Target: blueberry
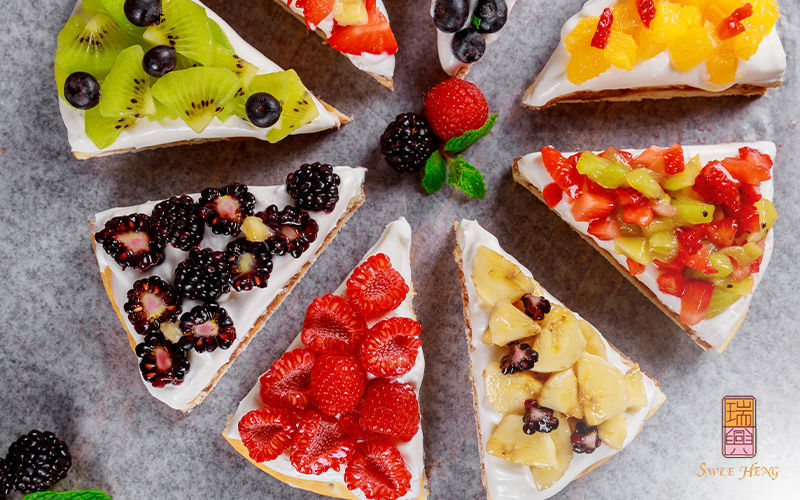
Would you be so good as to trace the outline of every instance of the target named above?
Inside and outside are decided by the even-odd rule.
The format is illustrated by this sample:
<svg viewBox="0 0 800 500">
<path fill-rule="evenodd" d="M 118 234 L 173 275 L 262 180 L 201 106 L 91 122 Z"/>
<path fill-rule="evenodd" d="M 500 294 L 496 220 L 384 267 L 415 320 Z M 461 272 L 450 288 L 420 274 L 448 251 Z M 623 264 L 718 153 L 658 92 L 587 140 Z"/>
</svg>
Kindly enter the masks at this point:
<svg viewBox="0 0 800 500">
<path fill-rule="evenodd" d="M 67 102 L 75 108 L 85 110 L 93 108 L 99 103 L 100 97 L 100 84 L 93 76 L 85 72 L 76 72 L 69 75 L 66 80 L 64 86 L 64 96 Z"/>
<path fill-rule="evenodd" d="M 160 77 L 174 69 L 176 65 L 176 52 L 174 48 L 166 45 L 160 45 L 152 48 L 145 53 L 142 64 L 145 72 L 154 77 Z"/>
<path fill-rule="evenodd" d="M 483 56 L 486 47 L 486 43 L 482 35 L 474 28 L 470 27 L 457 32 L 454 36 L 452 42 L 452 49 L 455 56 L 459 61 L 466 63 L 473 63 L 477 61 Z"/>
<path fill-rule="evenodd" d="M 434 7 L 434 23 L 439 30 L 446 33 L 455 33 L 464 26 L 469 15 L 469 2 L 466 0 L 437 0 Z"/>
<path fill-rule="evenodd" d="M 248 120 L 256 127 L 265 128 L 272 126 L 278 121 L 282 110 L 281 104 L 275 97 L 268 93 L 264 92 L 259 92 L 251 95 L 247 100 L 245 107 Z"/>
<path fill-rule="evenodd" d="M 127 19 L 133 24 L 140 27 L 145 27 L 150 25 L 158 20 L 162 13 L 162 4 L 161 0 L 125 0 L 124 7 L 124 12 Z"/>
<path fill-rule="evenodd" d="M 505 0 L 479 0 L 479 1 L 472 16 L 478 20 L 477 27 L 478 31 L 482 33 L 494 33 L 502 29 L 506 23 L 508 15 L 508 8 Z"/>
</svg>

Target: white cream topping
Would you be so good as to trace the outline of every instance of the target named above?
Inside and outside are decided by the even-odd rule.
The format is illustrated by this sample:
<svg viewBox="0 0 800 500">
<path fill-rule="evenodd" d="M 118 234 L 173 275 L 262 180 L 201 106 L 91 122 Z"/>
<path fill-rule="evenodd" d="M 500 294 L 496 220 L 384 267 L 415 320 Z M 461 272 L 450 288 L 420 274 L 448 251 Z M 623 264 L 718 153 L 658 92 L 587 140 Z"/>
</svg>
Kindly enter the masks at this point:
<svg viewBox="0 0 800 500">
<path fill-rule="evenodd" d="M 638 62 L 630 72 L 613 66 L 597 77 L 576 86 L 567 79 L 567 64 L 570 58 L 564 40 L 583 18 L 600 16 L 603 10 L 615 4 L 616 0 L 589 0 L 580 11 L 566 22 L 561 31 L 561 41 L 544 68 L 523 97 L 523 103 L 533 107 L 543 106 L 552 100 L 579 91 L 592 91 L 685 85 L 713 92 L 721 91 L 737 84 L 767 85 L 782 81 L 786 66 L 786 55 L 775 28 L 763 39 L 756 53 L 748 60 L 739 59 L 735 81 L 725 85 L 710 83 L 705 61 L 687 72 L 678 71 L 673 65 L 667 50 L 647 60 Z"/>
<path fill-rule="evenodd" d="M 267 129 L 255 127 L 238 117 L 232 116 L 222 123 L 216 116 L 201 134 L 197 134 L 181 119 L 170 120 L 150 121 L 146 117 L 140 119 L 130 128 L 122 132 L 115 142 L 101 151 L 88 136 L 85 131 L 84 111 L 74 108 L 59 98 L 59 108 L 68 133 L 69 141 L 73 151 L 88 154 L 112 151 L 143 148 L 176 142 L 201 139 L 245 137 L 266 140 Z M 266 57 L 240 37 L 226 22 L 210 9 L 206 8 L 208 17 L 217 22 L 230 41 L 237 55 L 259 68 L 258 75 L 284 71 L 280 67 Z M 314 120 L 294 131 L 291 135 L 317 132 L 340 126 L 342 122 L 335 114 L 327 110 L 317 98 L 312 95 L 313 100 L 320 114 Z M 82 14 L 81 3 L 79 0 L 72 15 Z M 205 7 L 201 2 L 194 0 L 198 4 Z"/>
<path fill-rule="evenodd" d="M 438 52 L 441 65 L 445 72 L 451 76 L 455 76 L 462 68 L 469 67 L 475 63 L 465 63 L 457 59 L 454 55 L 452 45 L 452 41 L 455 33 L 446 33 L 437 29 L 437 40 Z M 469 0 L 469 15 L 466 23 L 462 28 L 469 26 L 471 22 L 473 12 L 479 0 Z M 487 45 L 496 41 L 503 29 L 497 32 L 483 35 Z M 506 0 L 509 16 L 512 8 L 517 0 Z M 433 17 L 436 0 L 431 0 L 431 16 Z"/>
<path fill-rule="evenodd" d="M 236 328 L 237 338 L 230 348 L 206 353 L 189 352 L 190 368 L 182 384 L 156 388 L 142 379 L 149 392 L 155 397 L 173 408 L 184 410 L 209 385 L 223 365 L 227 362 L 259 318 L 292 278 L 301 270 L 304 264 L 312 260 L 330 232 L 335 229 L 339 220 L 348 210 L 348 205 L 361 195 L 366 170 L 362 168 L 337 167 L 333 170 L 342 179 L 339 187 L 340 199 L 332 213 L 308 212 L 319 225 L 319 231 L 316 239 L 298 260 L 288 255 L 273 256 L 273 269 L 266 288 L 257 288 L 244 292 L 233 291 L 220 297 L 217 302 L 228 312 Z M 116 305 L 125 317 L 125 326 L 138 344 L 145 338 L 138 334 L 124 312 L 124 305 L 127 300 L 127 293 L 137 280 L 155 275 L 172 284 L 176 266 L 188 257 L 188 253 L 167 244 L 164 263 L 145 272 L 128 269 L 124 271 L 103 248 L 101 244 L 96 244 L 96 255 L 101 274 L 110 267 L 112 275 L 112 289 Z M 287 205 L 293 205 L 293 201 L 287 192 L 285 186 L 249 186 L 256 199 L 255 212 L 261 211 L 274 203 L 281 209 Z M 102 230 L 106 222 L 114 217 L 137 213 L 150 214 L 158 202 L 151 201 L 137 206 L 110 209 L 96 215 L 91 228 L 92 234 Z M 213 234 L 207 226 L 200 247 L 222 251 L 234 237 Z M 183 300 L 183 312 L 189 311 L 201 302 L 190 300 Z M 130 368 L 138 371 L 138 357 Z M 192 194 L 195 200 L 199 199 L 199 194 Z"/>
<path fill-rule="evenodd" d="M 484 465 L 487 491 L 491 500 L 543 500 L 556 494 L 589 467 L 618 452 L 604 443 L 592 454 L 574 454 L 568 469 L 562 478 L 549 488 L 539 492 L 528 467 L 495 457 L 485 452 L 487 442 L 504 416 L 492 407 L 487 398 L 483 381 L 483 371 L 487 364 L 494 361 L 499 362 L 504 353 L 502 349 L 484 344 L 481 339 L 488 326 L 492 308 L 479 298 L 471 277 L 474 257 L 480 247 L 485 246 L 499 253 L 518 266 L 528 276 L 532 277 L 531 272 L 501 248 L 497 238 L 481 227 L 476 221 L 461 220 L 456 234 L 457 242 L 462 252 L 463 270 L 469 303 L 469 317 L 472 329 L 470 351 L 471 375 L 474 382 L 475 396 L 478 408 L 478 424 L 480 431 L 480 453 Z M 641 428 L 649 412 L 664 401 L 664 396 L 651 378 L 644 376 L 643 380 L 648 402 L 647 406 L 637 411 L 625 411 L 628 427 L 623 449 L 632 442 Z M 609 362 L 626 374 L 631 368 L 623 362 L 623 358 L 603 338 Z M 544 296 L 552 303 L 562 304 L 545 290 Z M 576 317 L 581 317 L 573 311 Z"/>
<path fill-rule="evenodd" d="M 716 348 L 720 348 L 745 315 L 753 296 L 752 294 L 744 297 L 716 317 L 704 320 L 692 327 L 700 338 Z M 737 157 L 739 148 L 745 146 L 754 148 L 774 159 L 776 152 L 776 146 L 770 142 L 757 142 L 753 143 L 737 143 L 717 145 L 684 146 L 683 150 L 687 160 L 699 154 L 703 165 L 713 160 L 720 160 L 726 157 Z M 545 168 L 540 153 L 532 153 L 520 159 L 518 166 L 521 174 L 540 191 L 553 180 Z M 588 222 L 576 221 L 570 212 L 571 204 L 567 201 L 568 197 L 563 195 L 561 202 L 553 209 L 567 222 L 583 234 L 592 237 L 594 242 L 614 256 L 621 265 L 627 269 L 627 260 L 625 256 L 614 254 L 614 241 L 602 241 L 587 234 Z M 647 265 L 644 272 L 635 277 L 653 291 L 660 301 L 676 314 L 680 315 L 681 299 L 660 291 L 656 280 L 660 273 L 654 265 Z M 754 292 L 768 266 L 774 243 L 774 230 L 768 233 L 762 264 L 759 272 L 754 274 Z M 773 180 L 761 183 L 761 191 L 764 198 L 772 201 L 774 193 Z M 626 150 L 636 155 L 643 150 Z M 574 154 L 566 152 L 567 156 Z"/>
<path fill-rule="evenodd" d="M 359 264 L 365 262 L 367 258 L 378 253 L 384 253 L 389 257 L 393 267 L 403 276 L 410 289 L 406 299 L 392 312 L 368 322 L 369 327 L 381 320 L 393 317 L 401 317 L 416 318 L 412 308 L 413 290 L 412 286 L 410 257 L 412 234 L 410 226 L 403 217 L 389 224 L 380 239 L 365 255 Z M 423 439 L 421 425 L 419 430 L 412 440 L 397 445 L 411 474 L 411 490 L 399 500 L 413 499 L 420 496 L 423 473 Z M 289 477 L 321 482 L 344 484 L 344 465 L 338 473 L 332 469 L 318 476 L 299 473 L 292 465 L 287 451 L 274 460 L 264 463 L 271 469 Z M 241 402 L 234 416 L 229 422 L 224 432 L 228 438 L 241 440 L 237 425 L 247 412 L 265 407 L 259 395 L 261 382 L 257 382 L 255 386 Z M 420 349 L 414 366 L 408 373 L 393 379 L 413 386 L 418 398 L 424 372 L 425 363 L 422 349 Z M 304 347 L 299 334 L 286 351 Z M 346 279 L 334 293 L 344 297 L 346 293 Z M 350 491 L 359 498 L 367 500 L 360 490 Z M 375 378 L 368 374 L 369 379 Z"/>
</svg>

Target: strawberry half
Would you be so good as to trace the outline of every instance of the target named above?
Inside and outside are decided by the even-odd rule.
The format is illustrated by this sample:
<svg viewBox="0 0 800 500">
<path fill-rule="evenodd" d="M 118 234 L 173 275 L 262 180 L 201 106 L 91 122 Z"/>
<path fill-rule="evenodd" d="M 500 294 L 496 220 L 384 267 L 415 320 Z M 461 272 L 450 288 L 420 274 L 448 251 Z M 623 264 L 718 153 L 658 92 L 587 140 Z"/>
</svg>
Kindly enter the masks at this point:
<svg viewBox="0 0 800 500">
<path fill-rule="evenodd" d="M 336 353 L 357 355 L 360 344 L 367 330 L 366 324 L 362 316 L 343 298 L 332 294 L 327 294 L 315 299 L 306 311 L 301 337 L 302 341 L 311 351 L 319 354 Z"/>
<path fill-rule="evenodd" d="M 418 351 L 422 344 L 419 338 L 421 331 L 421 323 L 409 318 L 395 317 L 379 322 L 369 330 L 360 347 L 360 359 L 365 369 L 370 373 L 378 377 L 392 377 L 401 375 L 409 372 L 416 362 Z"/>
<path fill-rule="evenodd" d="M 660 291 L 667 294 L 681 297 L 684 293 L 686 283 L 686 279 L 681 272 L 664 272 L 657 279 L 657 283 Z"/>
<path fill-rule="evenodd" d="M 362 428 L 366 430 L 399 438 L 408 442 L 418 431 L 420 420 L 419 406 L 417 398 L 412 386 L 405 384 L 384 379 L 374 379 L 368 385 L 359 421 Z"/>
<path fill-rule="evenodd" d="M 575 164 L 580 156 L 574 155 L 568 160 L 558 151 L 552 147 L 546 146 L 541 150 L 542 160 L 546 170 L 554 181 L 570 198 L 575 199 L 579 197 L 582 191 L 581 187 L 582 177 L 575 167 L 572 163 L 572 158 L 576 157 Z"/>
<path fill-rule="evenodd" d="M 381 11 L 376 7 L 376 0 L 367 0 L 366 5 L 368 16 L 368 22 L 363 25 L 355 25 L 345 26 L 335 25 L 330 36 L 327 41 L 332 48 L 346 54 L 360 55 L 364 53 L 375 54 L 386 54 L 391 55 L 397 52 L 398 46 L 388 21 Z"/>
<path fill-rule="evenodd" d="M 307 411 L 299 424 L 293 440 L 290 452 L 290 461 L 296 470 L 304 474 L 318 475 L 331 469 L 339 471 L 342 465 L 347 464 L 357 445 L 355 441 L 347 437 L 341 425 L 335 420 L 312 411 Z"/>
<path fill-rule="evenodd" d="M 367 320 L 381 316 L 397 308 L 407 296 L 409 288 L 402 276 L 397 270 L 393 268 L 389 257 L 383 253 L 379 253 L 370 257 L 362 264 L 355 269 L 346 284 L 347 294 L 354 307 Z"/>
<path fill-rule="evenodd" d="M 284 353 L 282 357 L 275 361 L 267 372 L 260 379 L 260 395 L 263 402 L 268 405 L 291 409 L 303 409 L 310 408 L 313 401 L 310 384 L 311 373 L 316 357 L 309 349 L 300 348 Z"/>
<path fill-rule="evenodd" d="M 681 298 L 681 305 L 680 318 L 682 323 L 691 326 L 696 325 L 704 319 L 709 306 L 714 287 L 713 283 L 703 280 L 688 280 L 685 285 L 684 295 Z"/>
<path fill-rule="evenodd" d="M 337 416 L 351 412 L 362 398 L 366 387 L 366 374 L 360 363 L 354 356 L 346 355 L 321 355 L 317 359 L 312 369 L 311 378 L 311 388 L 316 407 L 323 413 L 330 416 Z"/>
<path fill-rule="evenodd" d="M 303 14 L 307 28 L 313 30 L 317 28 L 322 21 L 332 13 L 334 6 L 335 0 L 303 0 Z"/>
<path fill-rule="evenodd" d="M 412 477 L 399 450 L 394 446 L 382 440 L 377 439 L 359 445 L 345 471 L 344 480 L 349 490 L 360 489 L 368 499 L 383 500 L 394 500 L 406 494 L 410 489 L 410 482 Z"/>
<path fill-rule="evenodd" d="M 605 241 L 611 241 L 621 236 L 620 226 L 618 222 L 610 220 L 592 220 L 588 227 L 587 232 L 598 239 Z"/>
<path fill-rule="evenodd" d="M 238 428 L 242 441 L 247 449 L 249 455 L 252 460 L 259 463 L 276 459 L 283 451 L 291 445 L 296 429 L 296 420 L 290 413 L 283 409 L 271 407 L 266 407 L 248 412 L 238 423 Z"/>
</svg>

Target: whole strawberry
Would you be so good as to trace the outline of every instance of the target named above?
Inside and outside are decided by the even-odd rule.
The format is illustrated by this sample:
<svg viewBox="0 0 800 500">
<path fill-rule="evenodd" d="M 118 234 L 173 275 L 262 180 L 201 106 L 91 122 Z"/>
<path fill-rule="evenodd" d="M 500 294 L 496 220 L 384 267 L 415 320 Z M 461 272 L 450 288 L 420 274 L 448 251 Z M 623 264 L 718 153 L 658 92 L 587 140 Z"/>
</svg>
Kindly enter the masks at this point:
<svg viewBox="0 0 800 500">
<path fill-rule="evenodd" d="M 481 128 L 486 123 L 489 113 L 488 103 L 484 95 L 475 84 L 458 78 L 452 78 L 441 83 L 432 89 L 425 98 L 425 115 L 434 132 L 444 141 L 463 135 L 467 131 Z"/>
<path fill-rule="evenodd" d="M 311 374 L 311 389 L 317 409 L 326 415 L 333 416 L 343 415 L 353 411 L 363 395 L 366 387 L 366 374 L 359 361 L 354 356 L 346 355 L 325 354 L 318 357 L 314 364 Z"/>
</svg>

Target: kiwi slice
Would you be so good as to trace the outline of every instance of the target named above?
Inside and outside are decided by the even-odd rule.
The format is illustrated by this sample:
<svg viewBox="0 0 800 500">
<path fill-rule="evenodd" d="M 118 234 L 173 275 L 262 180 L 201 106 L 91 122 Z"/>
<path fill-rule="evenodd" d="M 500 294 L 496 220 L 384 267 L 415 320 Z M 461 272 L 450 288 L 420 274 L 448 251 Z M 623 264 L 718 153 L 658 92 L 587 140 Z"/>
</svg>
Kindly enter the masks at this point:
<svg viewBox="0 0 800 500">
<path fill-rule="evenodd" d="M 65 100 L 64 93 L 64 88 L 66 80 L 70 73 L 69 73 L 60 66 L 58 64 L 54 64 L 54 74 L 56 82 L 57 88 L 58 93 L 61 98 Z"/>
<path fill-rule="evenodd" d="M 189 0 L 163 0 L 162 7 L 163 17 L 159 22 L 148 27 L 143 34 L 144 39 L 155 45 L 169 45 L 175 48 L 176 52 L 185 56 L 206 66 L 212 65 L 214 57 L 214 41 L 205 8 Z"/>
<path fill-rule="evenodd" d="M 147 119 L 150 121 L 173 120 L 178 120 L 178 115 L 174 112 L 169 109 L 163 104 L 158 101 L 154 99 L 155 109 L 154 113 L 147 115 Z"/>
<path fill-rule="evenodd" d="M 222 111 L 231 100 L 241 86 L 241 81 L 232 71 L 220 68 L 206 67 L 196 67 L 180 70 L 175 70 L 160 78 L 151 89 L 152 95 L 168 109 L 175 113 L 181 118 L 197 133 L 201 133 L 217 114 Z"/>
<path fill-rule="evenodd" d="M 208 20 L 208 24 L 212 34 L 213 39 L 216 44 L 221 46 L 231 51 L 234 51 L 233 45 L 231 43 L 229 39 L 217 22 L 210 18 Z"/>
<path fill-rule="evenodd" d="M 101 114 L 109 118 L 117 118 L 127 116 L 141 117 L 155 112 L 155 105 L 150 92 L 150 76 L 144 71 L 142 63 L 144 52 L 141 46 L 135 45 L 120 52 L 116 62 L 108 75 L 101 85 L 101 97 L 99 105 Z"/>
<path fill-rule="evenodd" d="M 102 11 L 106 12 L 109 16 L 113 18 L 117 25 L 127 32 L 140 37 L 144 32 L 144 28 L 133 25 L 127 18 L 124 12 L 124 6 L 125 0 L 91 0 L 89 4 L 100 4 Z"/>
<path fill-rule="evenodd" d="M 90 15 L 90 16 L 95 14 L 98 12 L 103 12 L 108 13 L 108 12 L 103 4 L 102 0 L 82 0 L 81 4 L 81 8 L 84 13 Z"/>
<path fill-rule="evenodd" d="M 102 115 L 100 111 L 100 105 L 85 111 L 85 130 L 88 136 L 96 146 L 100 149 L 106 148 L 114 143 L 122 132 L 132 126 L 138 119 L 134 116 L 129 116 L 117 118 L 109 118 Z"/>
<path fill-rule="evenodd" d="M 254 65 L 241 58 L 232 51 L 220 45 L 216 45 L 212 66 L 228 69 L 234 72 L 242 81 L 242 87 L 246 89 L 258 72 L 258 68 Z"/>
<path fill-rule="evenodd" d="M 83 71 L 91 74 L 100 80 L 106 76 L 114 64 L 119 53 L 130 45 L 131 39 L 124 31 L 117 26 L 113 19 L 103 13 L 97 13 L 87 23 L 79 16 L 71 17 L 58 35 L 57 48 L 55 63 L 62 67 L 67 72 Z"/>
</svg>

